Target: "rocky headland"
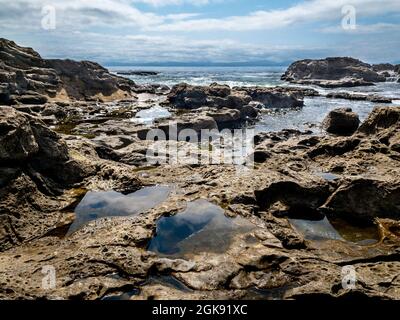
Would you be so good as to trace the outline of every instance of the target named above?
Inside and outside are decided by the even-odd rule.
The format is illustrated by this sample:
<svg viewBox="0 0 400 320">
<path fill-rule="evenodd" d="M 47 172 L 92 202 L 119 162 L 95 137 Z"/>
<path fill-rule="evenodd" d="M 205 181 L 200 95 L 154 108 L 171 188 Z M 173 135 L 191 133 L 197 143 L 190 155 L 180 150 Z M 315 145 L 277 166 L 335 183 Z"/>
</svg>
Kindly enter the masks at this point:
<svg viewBox="0 0 400 320">
<path fill-rule="evenodd" d="M 347 57 L 335 57 L 318 60 L 302 60 L 293 63 L 282 77 L 282 79 L 296 84 L 311 85 L 315 85 L 326 88 L 354 87 L 363 86 L 372 86 L 378 82 L 384 82 L 398 71 L 398 67 L 389 64 L 375 65 L 370 65 L 359 60 Z"/>
<path fill-rule="evenodd" d="M 211 152 L 189 141 L 176 141 L 166 134 L 167 141 L 146 140 L 149 129 L 157 128 L 167 132 L 172 121 L 179 130 L 228 129 L 244 128 L 255 125 L 264 111 L 298 109 L 304 107 L 304 98 L 318 97 L 319 93 L 311 88 L 288 86 L 270 87 L 231 87 L 224 85 L 197 86 L 178 84 L 170 89 L 164 86 L 139 86 L 132 81 L 112 74 L 96 63 L 43 59 L 32 49 L 23 48 L 8 40 L 0 40 L 0 299 L 250 299 L 400 299 L 400 108 L 386 101 L 368 99 L 372 103 L 379 103 L 363 122 L 350 107 L 333 110 L 321 124 L 322 134 L 289 129 L 278 132 L 260 132 L 254 137 L 253 169 L 238 172 L 236 164 L 148 163 L 148 152 L 158 144 L 178 145 L 181 150 Z M 395 72 L 397 67 L 368 65 L 353 59 L 336 58 L 319 61 L 306 60 L 293 64 L 283 78 L 297 84 L 339 85 L 366 84 L 385 81 L 384 71 Z M 358 282 L 350 289 L 342 285 L 344 266 L 354 268 Z M 139 113 L 161 109 L 168 112 L 148 123 L 139 121 Z M 55 285 L 43 286 L 44 270 L 50 266 L 56 271 Z M 178 231 L 183 222 L 193 232 L 189 238 Z M 162 228 L 165 224 L 178 230 L 172 236 Z M 161 185 L 154 203 L 146 203 Z M 166 158 L 174 158 L 171 149 L 165 148 Z M 85 221 L 71 232 L 71 225 Z M 165 188 L 169 190 L 168 195 L 160 201 Z M 336 97 L 350 98 L 339 92 Z"/>
</svg>

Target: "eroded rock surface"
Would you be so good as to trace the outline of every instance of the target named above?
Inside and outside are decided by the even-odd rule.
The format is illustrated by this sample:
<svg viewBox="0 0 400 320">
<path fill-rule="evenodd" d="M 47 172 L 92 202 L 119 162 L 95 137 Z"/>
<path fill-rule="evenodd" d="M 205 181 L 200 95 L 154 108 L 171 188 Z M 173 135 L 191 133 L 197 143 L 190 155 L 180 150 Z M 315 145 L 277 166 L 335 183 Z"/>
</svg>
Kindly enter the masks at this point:
<svg viewBox="0 0 400 320">
<path fill-rule="evenodd" d="M 94 150 L 86 150 L 90 155 L 82 155 L 67 146 L 66 141 L 36 118 L 16 111 L 12 108 L 2 106 L 0 110 L 0 168 L 1 172 L 0 189 L 1 198 L 0 203 L 1 234 L 0 241 L 0 250 L 3 251 L 32 239 L 42 236 L 57 226 L 58 222 L 63 219 L 63 212 L 67 206 L 75 201 L 72 189 L 83 188 L 87 185 L 98 185 L 101 189 L 101 183 L 108 181 L 110 185 L 125 191 L 137 189 L 139 184 L 134 175 L 128 172 L 124 173 L 121 168 L 100 161 Z"/>
<path fill-rule="evenodd" d="M 111 100 L 129 98 L 134 97 L 134 91 L 136 86 L 133 81 L 113 75 L 104 68 L 93 62 L 86 61 L 80 62 L 69 60 L 50 60 L 42 59 L 40 55 L 32 49 L 21 47 L 12 41 L 0 38 L 0 103 L 9 105 L 18 104 L 44 104 L 50 99 L 56 99 L 60 100 L 75 99 L 84 100 L 88 99 Z"/>
<path fill-rule="evenodd" d="M 294 90 L 294 94 L 290 89 L 278 88 L 264 88 L 256 87 L 246 88 L 236 87 L 232 89 L 228 86 L 215 84 L 205 87 L 197 86 L 193 86 L 186 84 L 180 84 L 173 87 L 168 97 L 167 103 L 179 109 L 195 109 L 203 107 L 239 109 L 239 112 L 243 107 L 248 105 L 252 102 L 262 103 L 266 108 L 287 108 L 302 107 L 303 105 L 301 90 Z"/>
<path fill-rule="evenodd" d="M 336 109 L 330 112 L 324 121 L 323 124 L 325 130 L 330 133 L 340 135 L 350 135 L 354 133 L 358 128 L 360 124 L 360 120 L 357 114 L 353 112 L 351 108 L 343 108 L 339 109 Z"/>
<path fill-rule="evenodd" d="M 152 167 L 121 165 L 118 157 L 113 161 L 100 160 L 96 145 L 102 140 L 118 152 L 128 147 L 138 154 L 150 146 L 143 142 L 139 146 L 133 136 L 127 146 L 119 134 L 93 140 L 64 134 L 62 138 L 48 130 L 37 132 L 40 122 L 31 116 L 6 108 L 2 112 L 1 137 L 4 146 L 1 152 L 2 159 L 18 158 L 30 163 L 40 155 L 41 159 L 58 158 L 61 164 L 75 160 L 88 176 L 71 185 L 60 181 L 36 167 L 33 172 L 42 177 L 39 181 L 17 165 L 0 167 L 10 178 L 2 184 L 1 210 L 5 228 L 0 259 L 2 271 L 0 296 L 4 298 L 93 299 L 116 297 L 123 299 L 310 299 L 345 299 L 351 297 L 385 299 L 399 299 L 399 284 L 395 280 L 399 271 L 399 237 L 399 150 L 395 148 L 399 130 L 399 107 L 382 107 L 376 109 L 353 135 L 347 137 L 317 136 L 293 130 L 260 135 L 256 140 L 257 162 L 253 170 L 240 172 L 232 165 L 193 166 L 176 163 Z M 222 251 L 207 250 L 207 241 L 198 240 L 201 250 L 188 251 L 184 257 L 162 256 L 146 250 L 156 230 L 160 217 L 178 214 L 186 209 L 187 202 L 205 199 L 217 205 L 230 217 L 239 217 L 254 227 L 231 238 L 228 248 Z M 175 190 L 163 204 L 137 216 L 100 219 L 89 223 L 68 237 L 64 237 L 61 231 L 71 224 L 73 205 L 79 199 L 74 188 L 131 191 L 141 185 L 173 185 Z M 344 239 L 310 240 L 290 223 L 290 219 L 320 219 L 325 216 L 347 220 L 346 229 L 337 229 Z M 381 240 L 371 244 L 352 242 L 348 229 L 352 225 L 374 224 Z M 347 290 L 342 287 L 342 266 L 354 266 L 358 280 L 355 289 Z M 57 274 L 56 287 L 44 288 L 42 269 L 52 266 Z M 54 181 L 48 189 L 53 192 L 51 197 L 43 189 L 42 181 Z M 328 177 L 330 172 L 335 174 L 335 180 Z M 182 146 L 191 143 L 182 141 Z"/>
<path fill-rule="evenodd" d="M 211 162 L 203 164 L 176 161 L 176 149 L 187 155 L 198 154 L 207 159 L 214 145 L 200 145 L 184 139 L 178 142 L 168 125 L 174 123 L 178 130 L 193 129 L 197 136 L 204 129 L 239 128 L 255 122 L 264 109 L 301 108 L 304 97 L 319 96 L 317 90 L 291 87 L 259 88 L 232 88 L 219 84 L 203 87 L 180 84 L 170 90 L 164 86 L 131 87 L 127 80 L 117 79 L 100 66 L 91 62 L 51 61 L 51 67 L 36 52 L 2 41 L 1 99 L 12 99 L 13 108 L 0 105 L 0 298 L 9 299 L 235 299 L 400 299 L 399 264 L 400 208 L 400 107 L 377 107 L 359 127 L 358 116 L 349 110 L 335 110 L 325 122 L 333 134 L 316 134 L 291 129 L 257 134 L 250 168 Z M 332 69 L 324 64 L 332 62 L 337 74 L 328 76 L 328 84 L 363 83 L 376 80 L 375 76 L 384 66 L 372 68 L 357 60 L 322 62 L 322 73 L 317 62 L 304 71 L 301 64 L 293 69 L 304 77 L 315 76 Z M 108 213 L 101 208 L 111 208 L 115 200 L 124 213 L 133 211 L 121 201 L 144 186 L 166 186 L 170 192 L 164 201 L 131 216 L 121 216 L 121 212 Z M 172 216 L 185 224 L 172 236 L 176 247 L 156 252 L 149 250 L 161 221 Z M 88 192 L 100 198 L 89 206 L 87 223 L 68 233 L 76 218 L 77 206 Z M 140 92 L 138 99 L 107 103 L 90 101 L 93 97 L 101 99 L 119 90 Z M 204 221 L 188 209 L 205 202 L 217 210 L 220 219 Z M 343 266 L 352 266 L 358 278 L 353 290 L 342 287 Z M 151 129 L 161 129 L 167 140 L 158 141 L 144 140 Z M 83 101 L 45 101 L 60 94 L 59 88 L 65 88 L 64 94 Z M 163 116 L 145 119 L 138 115 L 153 108 Z M 55 287 L 43 280 L 49 270 L 55 270 Z M 156 150 L 161 150 L 165 162 L 156 161 Z M 119 197 L 105 199 L 100 196 L 111 192 Z M 358 78 L 346 80 L 350 73 Z"/>
</svg>

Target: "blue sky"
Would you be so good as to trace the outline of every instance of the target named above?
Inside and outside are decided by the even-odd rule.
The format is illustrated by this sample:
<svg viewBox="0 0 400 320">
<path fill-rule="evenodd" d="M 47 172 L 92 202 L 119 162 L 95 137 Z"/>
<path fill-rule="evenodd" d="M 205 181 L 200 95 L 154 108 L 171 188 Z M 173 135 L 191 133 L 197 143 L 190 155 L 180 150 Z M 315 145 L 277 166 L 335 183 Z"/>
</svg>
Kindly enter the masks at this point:
<svg viewBox="0 0 400 320">
<path fill-rule="evenodd" d="M 304 58 L 322 58 L 328 56 L 353 56 L 369 62 L 400 62 L 400 0 L 192 0 L 6 0 L 0 0 L 0 36 L 14 40 L 21 45 L 33 47 L 45 58 L 66 58 L 95 60 L 106 65 L 124 63 L 130 64 L 184 62 L 243 63 L 261 64 L 269 63 L 282 64 Z M 353 29 L 343 28 L 342 23 L 345 14 L 341 9 L 350 7 L 354 11 L 356 20 Z M 55 29 L 42 28 L 42 20 L 50 17 L 44 6 L 54 7 Z"/>
</svg>

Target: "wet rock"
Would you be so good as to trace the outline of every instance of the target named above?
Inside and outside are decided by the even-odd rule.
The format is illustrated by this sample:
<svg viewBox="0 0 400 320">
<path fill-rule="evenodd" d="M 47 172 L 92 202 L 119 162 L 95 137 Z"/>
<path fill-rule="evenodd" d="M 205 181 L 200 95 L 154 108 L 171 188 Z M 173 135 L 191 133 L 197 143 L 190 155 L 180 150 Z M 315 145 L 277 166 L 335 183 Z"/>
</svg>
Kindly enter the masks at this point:
<svg viewBox="0 0 400 320">
<path fill-rule="evenodd" d="M 304 96 L 301 95 L 305 92 L 298 90 L 292 90 L 284 88 L 279 87 L 273 88 L 252 87 L 248 88 L 244 87 L 242 88 L 236 88 L 236 90 L 240 90 L 245 92 L 251 97 L 253 101 L 261 103 L 268 108 L 290 108 L 303 107 L 304 103 L 303 100 Z"/>
<path fill-rule="evenodd" d="M 342 87 L 346 88 L 364 86 L 372 86 L 375 84 L 372 82 L 366 81 L 361 79 L 349 78 L 344 78 L 340 80 L 323 80 L 315 79 L 311 80 L 309 79 L 297 80 L 295 83 L 303 85 L 315 85 L 319 86 L 323 88 L 342 88 Z"/>
<path fill-rule="evenodd" d="M 138 71 L 132 70 L 134 71 L 118 71 L 115 73 L 122 75 L 129 75 L 146 76 L 155 76 L 159 74 L 158 72 L 150 71 L 146 71 L 136 70 Z"/>
<path fill-rule="evenodd" d="M 203 115 L 199 115 L 193 118 L 193 115 L 185 115 L 174 121 L 163 122 L 153 128 L 143 128 L 137 132 L 139 139 L 144 140 L 148 139 L 148 133 L 156 133 L 158 132 L 153 130 L 160 130 L 161 133 L 165 134 L 158 138 L 161 140 L 176 140 L 180 139 L 179 137 L 185 133 L 183 130 L 188 129 L 192 130 L 198 135 L 200 135 L 202 130 L 211 130 L 218 129 L 217 123 L 212 117 Z M 189 137 L 184 136 L 185 140 Z"/>
<path fill-rule="evenodd" d="M 324 121 L 323 126 L 326 131 L 333 134 L 340 135 L 350 135 L 354 133 L 358 129 L 360 122 L 358 115 L 349 108 L 342 108 L 340 109 L 336 109 L 330 112 Z"/>
<path fill-rule="evenodd" d="M 286 89 L 280 88 L 259 88 L 261 87 L 248 88 L 236 87 L 230 90 L 230 87 L 216 84 L 213 84 L 208 87 L 192 86 L 185 84 L 180 84 L 173 87 L 168 97 L 167 103 L 179 109 L 197 109 L 203 107 L 240 109 L 252 102 L 258 102 L 270 108 L 290 108 L 304 106 L 298 90 L 293 93 Z"/>
<path fill-rule="evenodd" d="M 326 98 L 337 99 L 342 99 L 360 101 L 368 101 L 376 103 L 392 103 L 392 98 L 383 97 L 375 95 L 366 95 L 347 92 L 334 92 L 327 94 Z"/>
<path fill-rule="evenodd" d="M 377 217 L 386 218 L 399 219 L 400 215 L 400 183 L 395 181 L 388 182 L 375 180 L 361 179 L 355 179 L 343 185 L 331 195 L 322 208 L 328 212 L 335 212 L 335 215 L 342 215 L 349 219 L 371 222 Z"/>
<path fill-rule="evenodd" d="M 315 84 L 324 87 L 348 87 L 355 86 L 370 85 L 376 82 L 385 82 L 385 77 L 374 71 L 372 66 L 356 59 L 344 57 L 336 57 L 334 58 L 328 58 L 320 60 L 303 60 L 293 63 L 282 77 L 282 79 L 293 83 L 306 84 Z"/>
<path fill-rule="evenodd" d="M 126 191 L 137 187 L 138 182 L 134 174 L 111 165 L 100 163 L 94 149 L 86 149 L 81 143 L 77 151 L 68 147 L 66 142 L 57 134 L 49 129 L 36 118 L 24 113 L 19 112 L 10 107 L 1 107 L 0 112 L 0 171 L 2 175 L 0 182 L 0 218 L 2 225 L 0 236 L 0 252 L 20 244 L 32 238 L 43 236 L 49 230 L 56 225 L 62 214 L 62 208 L 67 207 L 74 199 L 74 195 L 65 195 L 66 190 L 71 188 L 78 184 L 86 183 L 88 187 L 91 185 L 98 188 L 102 186 Z M 79 153 L 87 153 L 86 157 Z"/>
</svg>

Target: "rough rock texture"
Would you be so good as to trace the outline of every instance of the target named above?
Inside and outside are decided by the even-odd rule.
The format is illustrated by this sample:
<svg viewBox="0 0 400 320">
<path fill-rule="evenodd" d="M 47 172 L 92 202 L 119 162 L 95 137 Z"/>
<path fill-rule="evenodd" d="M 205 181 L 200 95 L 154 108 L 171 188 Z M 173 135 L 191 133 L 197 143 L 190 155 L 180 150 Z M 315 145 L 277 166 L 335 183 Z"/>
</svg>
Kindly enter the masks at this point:
<svg viewBox="0 0 400 320">
<path fill-rule="evenodd" d="M 323 126 L 326 131 L 333 134 L 342 135 L 350 135 L 354 133 L 358 128 L 360 124 L 360 120 L 357 114 L 353 112 L 351 108 L 339 108 L 341 109 L 336 109 L 330 112 L 324 121 Z"/>
<path fill-rule="evenodd" d="M 108 98 L 112 100 L 118 99 L 128 98 L 132 96 L 135 83 L 131 80 L 119 77 L 109 73 L 109 71 L 98 64 L 94 62 L 86 61 L 79 62 L 71 60 L 46 60 L 46 64 L 56 72 L 62 83 L 62 89 L 69 98 L 79 100 L 86 100 L 98 98 L 103 99 L 107 99 Z"/>
<path fill-rule="evenodd" d="M 314 84 L 319 86 L 332 88 L 337 87 L 349 87 L 367 85 L 371 85 L 375 82 L 381 82 L 385 81 L 385 76 L 379 74 L 378 72 L 374 71 L 372 66 L 356 59 L 350 58 L 334 57 L 336 58 L 328 58 L 320 60 L 303 60 L 293 63 L 282 77 L 282 79 L 293 83 L 306 84 Z"/>
<path fill-rule="evenodd" d="M 77 191 L 64 186 L 60 196 L 49 197 L 29 175 L 12 175 L 7 166 L 0 166 L 11 178 L 1 190 L 0 211 L 6 222 L 2 226 L 12 225 L 14 229 L 1 234 L 16 234 L 14 241 L 3 241 L 0 256 L 0 297 L 12 299 L 97 299 L 108 298 L 131 299 L 323 299 L 399 299 L 400 283 L 396 280 L 400 271 L 399 255 L 400 183 L 400 155 L 398 147 L 400 112 L 398 107 L 380 107 L 374 111 L 352 137 L 317 136 L 292 130 L 261 134 L 256 138 L 257 163 L 252 170 L 240 172 L 233 165 L 206 165 L 200 166 L 174 163 L 153 167 L 132 167 L 98 159 L 96 146 L 106 145 L 130 155 L 145 152 L 150 145 L 145 142 L 135 143 L 133 136 L 128 143 L 122 134 L 130 129 L 117 121 L 113 125 L 121 130 L 90 140 L 78 136 L 64 135 L 70 155 L 83 166 L 98 167 L 78 186 L 90 189 L 119 190 L 118 186 L 137 186 L 133 175 L 128 173 L 133 169 L 145 185 L 173 185 L 175 190 L 164 204 L 138 216 L 101 219 L 90 223 L 69 237 L 63 237 L 62 229 L 70 224 Z M 155 232 L 158 219 L 182 211 L 186 202 L 200 198 L 206 199 L 221 206 L 228 217 L 240 217 L 254 226 L 247 231 L 233 236 L 227 250 L 192 250 L 182 257 L 160 256 L 145 249 Z M 0 129 L 5 148 L 1 152 L 3 159 L 9 159 L 12 149 L 18 158 L 28 159 L 41 152 L 34 131 L 37 119 L 5 108 L 6 113 L 14 112 L 12 117 L 1 116 L 8 130 Z M 290 219 L 318 220 L 326 215 L 333 221 L 339 217 L 347 222 L 345 229 L 337 227 L 342 239 L 311 239 L 294 227 Z M 357 229 L 354 233 L 347 231 L 376 222 L 377 242 L 364 244 L 352 239 L 365 229 Z M 354 290 L 342 288 L 342 266 L 354 266 L 357 280 Z M 43 288 L 44 268 L 49 266 L 56 270 L 56 287 Z M 325 178 L 323 173 L 332 172 L 338 176 L 333 180 Z M 215 239 L 204 239 L 208 246 Z M 63 144 L 58 137 L 55 146 Z M 65 154 L 54 150 L 50 154 Z M 22 226 L 14 221 L 25 221 Z"/>
<path fill-rule="evenodd" d="M 2 106 L 0 110 L 0 169 L 1 173 L 0 184 L 0 218 L 1 222 L 0 241 L 0 252 L 11 247 L 40 236 L 52 229 L 61 220 L 63 208 L 68 206 L 73 196 L 65 194 L 65 190 L 75 188 L 79 185 L 84 185 L 86 179 L 101 173 L 105 168 L 105 164 L 97 164 L 94 160 L 86 161 L 84 157 L 68 149 L 66 142 L 57 134 L 49 129 L 39 120 L 31 116 L 16 111 L 12 108 Z M 138 181 L 131 177 L 132 188 L 137 188 Z M 109 167 L 110 175 L 115 168 Z M 115 187 L 118 187 L 118 183 L 114 183 Z"/>
<path fill-rule="evenodd" d="M 42 59 L 40 55 L 32 49 L 21 47 L 11 41 L 4 39 L 0 39 L 0 103 L 9 105 L 18 104 L 43 104 L 49 99 L 77 99 L 81 100 L 90 99 L 96 99 L 107 100 L 128 98 L 134 96 L 133 92 L 135 85 L 133 81 L 110 74 L 108 71 L 97 64 L 92 62 L 79 62 L 68 60 L 48 60 Z"/>
<path fill-rule="evenodd" d="M 193 86 L 186 84 L 178 84 L 172 88 L 167 100 L 166 104 L 172 105 L 179 109 L 197 109 L 203 107 L 240 109 L 252 102 L 256 102 L 264 104 L 268 108 L 286 108 L 303 107 L 302 97 L 299 91 L 291 92 L 282 88 L 262 88 L 258 87 L 244 88 L 236 87 L 232 89 L 228 86 L 216 84 L 204 87 L 198 86 Z"/>
<path fill-rule="evenodd" d="M 197 163 L 176 161 L 176 150 L 189 156 L 195 154 L 207 160 L 215 149 L 211 143 L 204 145 L 187 141 L 154 141 L 142 139 L 151 128 L 158 128 L 166 132 L 171 120 L 180 129 L 193 128 L 198 135 L 203 129 L 234 128 L 244 122 L 256 121 L 261 109 L 299 106 L 304 96 L 319 96 L 315 90 L 296 88 L 235 88 L 214 84 L 208 87 L 176 86 L 168 97 L 160 94 L 168 89 L 151 87 L 157 94 L 140 94 L 137 101 L 128 100 L 112 103 L 58 101 L 37 105 L 19 104 L 13 108 L 0 106 L 0 299 L 173 299 L 294 299 L 298 300 L 367 299 L 400 299 L 400 249 L 400 107 L 377 107 L 357 130 L 348 136 L 328 135 L 313 135 L 311 131 L 288 130 L 257 134 L 245 168 L 228 163 Z M 220 207 L 226 216 L 247 227 L 232 235 L 217 223 L 211 223 L 192 237 L 196 240 L 186 245 L 187 251 L 181 254 L 157 254 L 147 250 L 154 235 L 160 218 L 181 213 L 190 201 L 205 199 Z M 88 191 L 115 191 L 127 195 L 144 186 L 171 186 L 171 193 L 166 201 L 140 214 L 124 217 L 104 217 L 90 222 L 72 234 L 66 233 L 76 217 L 75 208 Z M 112 91 L 112 82 L 105 70 L 95 64 L 78 63 L 53 61 L 59 81 L 81 89 L 88 86 L 91 96 L 98 89 L 92 80 L 103 82 L 106 89 Z M 10 58 L 13 62 L 17 50 L 19 70 L 36 63 L 41 70 L 41 58 L 31 50 L 14 47 Z M 136 113 L 158 106 L 165 101 L 170 115 L 147 123 L 137 122 Z M 328 120 L 341 130 L 344 125 L 349 129 L 357 117 L 347 110 L 340 110 Z M 357 281 L 354 290 L 342 287 L 343 266 L 354 266 Z M 148 151 L 162 150 L 161 156 L 173 161 L 153 163 L 156 157 L 148 157 Z M 55 286 L 46 286 L 46 269 L 56 271 Z M 62 70 L 65 65 L 83 72 L 78 79 Z M 201 233 L 209 227 L 217 229 L 206 237 Z M 50 95 L 45 86 L 37 84 L 44 96 Z M 298 227 L 299 221 L 307 226 L 306 231 Z M 166 134 L 166 138 L 175 139 L 173 135 Z"/>
</svg>

